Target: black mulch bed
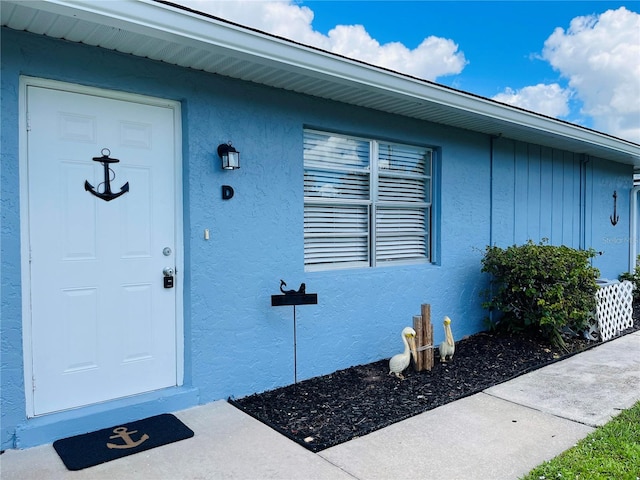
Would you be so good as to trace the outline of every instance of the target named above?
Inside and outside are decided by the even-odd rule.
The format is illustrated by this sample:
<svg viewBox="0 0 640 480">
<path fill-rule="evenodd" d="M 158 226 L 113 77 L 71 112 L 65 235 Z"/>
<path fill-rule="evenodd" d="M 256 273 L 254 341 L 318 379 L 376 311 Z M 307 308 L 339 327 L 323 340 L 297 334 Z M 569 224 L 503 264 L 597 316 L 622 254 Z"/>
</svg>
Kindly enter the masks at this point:
<svg viewBox="0 0 640 480">
<path fill-rule="evenodd" d="M 577 338 L 567 340 L 568 352 L 552 347 L 540 340 L 522 336 L 479 333 L 456 342 L 456 355 L 451 363 L 440 363 L 435 349 L 435 366 L 431 371 L 415 372 L 411 365 L 405 372 L 404 381 L 389 374 L 388 359 L 349 368 L 274 390 L 228 401 L 237 407 L 310 450 L 316 452 L 366 434 L 407 418 L 481 391 L 487 388 L 592 347 L 601 343 Z M 637 319 L 634 327 L 622 333 L 639 330 Z"/>
</svg>

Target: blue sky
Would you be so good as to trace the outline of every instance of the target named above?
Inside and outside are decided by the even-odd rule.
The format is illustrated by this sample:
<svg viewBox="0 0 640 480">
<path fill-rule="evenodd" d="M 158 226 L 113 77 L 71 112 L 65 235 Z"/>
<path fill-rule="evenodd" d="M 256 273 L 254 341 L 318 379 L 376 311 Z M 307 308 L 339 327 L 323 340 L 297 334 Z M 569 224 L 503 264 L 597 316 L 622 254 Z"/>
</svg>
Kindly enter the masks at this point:
<svg viewBox="0 0 640 480">
<path fill-rule="evenodd" d="M 452 39 L 464 53 L 468 63 L 461 74 L 438 77 L 438 83 L 488 97 L 498 94 L 508 87 L 521 88 L 532 84 L 533 78 L 537 82 L 551 83 L 558 80 L 558 75 L 547 62 L 536 58 L 541 52 L 545 41 L 557 27 L 567 28 L 574 17 L 597 14 L 623 6 L 640 13 L 640 2 L 617 2 L 607 1 L 593 2 L 569 1 L 553 2 L 493 1 L 327 1 L 300 1 L 314 11 L 314 16 L 312 24 L 315 29 L 325 34 L 338 24 L 363 24 L 370 35 L 381 43 L 398 41 L 410 48 L 416 48 L 425 37 L 432 35 Z"/>
<path fill-rule="evenodd" d="M 585 126 L 640 143 L 640 1 L 438 1 L 228 0 L 180 0 L 181 4 L 245 25 L 326 50 L 475 94 Z"/>
</svg>

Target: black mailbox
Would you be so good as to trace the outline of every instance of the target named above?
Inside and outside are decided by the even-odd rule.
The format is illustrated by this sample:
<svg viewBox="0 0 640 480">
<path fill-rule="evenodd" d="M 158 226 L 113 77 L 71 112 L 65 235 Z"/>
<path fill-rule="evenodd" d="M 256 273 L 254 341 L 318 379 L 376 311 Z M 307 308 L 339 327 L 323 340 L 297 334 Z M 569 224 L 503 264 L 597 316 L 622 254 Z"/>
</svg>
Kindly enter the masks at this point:
<svg viewBox="0 0 640 480">
<path fill-rule="evenodd" d="M 305 305 L 318 304 L 318 298 L 316 293 L 305 294 L 291 293 L 293 294 L 271 295 L 271 306 L 288 306 Z"/>
</svg>

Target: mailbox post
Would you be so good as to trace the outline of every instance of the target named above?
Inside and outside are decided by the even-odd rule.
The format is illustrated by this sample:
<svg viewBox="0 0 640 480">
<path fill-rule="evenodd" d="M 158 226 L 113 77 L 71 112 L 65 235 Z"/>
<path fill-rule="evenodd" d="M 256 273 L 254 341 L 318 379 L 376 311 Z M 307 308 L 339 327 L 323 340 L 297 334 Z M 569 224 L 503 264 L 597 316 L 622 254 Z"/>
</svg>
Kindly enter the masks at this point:
<svg viewBox="0 0 640 480">
<path fill-rule="evenodd" d="M 280 291 L 281 289 L 282 294 L 274 295 L 271 296 L 271 306 L 293 306 L 293 329 L 294 351 L 294 383 L 297 383 L 297 337 L 296 314 L 296 306 L 301 305 L 306 305 L 317 304 L 318 302 L 316 293 L 306 293 L 305 283 L 303 283 L 298 291 L 290 290 L 286 291 L 281 287 L 286 286 L 285 282 L 281 280 Z"/>
</svg>

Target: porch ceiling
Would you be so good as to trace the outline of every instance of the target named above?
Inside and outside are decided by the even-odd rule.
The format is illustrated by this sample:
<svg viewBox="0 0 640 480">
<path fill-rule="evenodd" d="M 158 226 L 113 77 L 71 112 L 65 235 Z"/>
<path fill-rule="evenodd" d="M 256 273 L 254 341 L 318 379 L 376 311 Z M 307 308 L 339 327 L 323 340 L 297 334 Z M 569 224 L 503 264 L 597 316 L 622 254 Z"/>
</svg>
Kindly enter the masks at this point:
<svg viewBox="0 0 640 480">
<path fill-rule="evenodd" d="M 640 166 L 640 145 L 599 132 L 433 83 L 367 64 L 271 35 L 160 0 L 79 1 L 63 0 L 22 1 L 2 0 L 0 15 L 2 26 L 13 29 L 90 45 L 190 68 L 354 105 L 483 133 L 599 157 L 607 160 Z"/>
</svg>

